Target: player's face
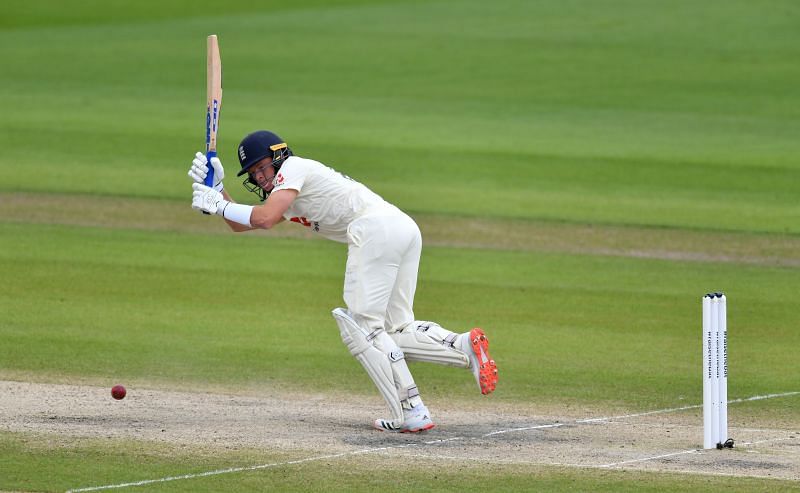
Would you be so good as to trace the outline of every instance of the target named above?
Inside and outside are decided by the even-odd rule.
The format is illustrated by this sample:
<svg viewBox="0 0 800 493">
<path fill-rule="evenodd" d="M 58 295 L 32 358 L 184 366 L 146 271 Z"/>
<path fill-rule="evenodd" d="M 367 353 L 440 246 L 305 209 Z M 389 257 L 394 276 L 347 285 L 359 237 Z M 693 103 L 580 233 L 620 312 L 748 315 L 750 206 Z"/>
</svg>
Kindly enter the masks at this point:
<svg viewBox="0 0 800 493">
<path fill-rule="evenodd" d="M 268 193 L 271 192 L 274 187 L 273 179 L 275 175 L 275 171 L 272 165 L 272 157 L 268 157 L 256 163 L 248 169 L 248 173 L 253 181 L 257 183 L 258 186 Z"/>
</svg>

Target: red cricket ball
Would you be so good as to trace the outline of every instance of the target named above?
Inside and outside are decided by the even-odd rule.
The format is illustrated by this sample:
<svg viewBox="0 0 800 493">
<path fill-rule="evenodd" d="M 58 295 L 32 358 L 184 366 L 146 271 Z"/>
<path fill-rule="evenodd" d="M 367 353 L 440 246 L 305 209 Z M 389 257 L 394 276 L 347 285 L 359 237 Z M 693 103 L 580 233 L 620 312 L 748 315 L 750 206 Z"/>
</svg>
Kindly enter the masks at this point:
<svg viewBox="0 0 800 493">
<path fill-rule="evenodd" d="M 126 395 L 126 390 L 124 386 L 120 385 L 115 385 L 111 390 L 111 394 L 114 399 L 119 400 L 123 399 Z"/>
</svg>

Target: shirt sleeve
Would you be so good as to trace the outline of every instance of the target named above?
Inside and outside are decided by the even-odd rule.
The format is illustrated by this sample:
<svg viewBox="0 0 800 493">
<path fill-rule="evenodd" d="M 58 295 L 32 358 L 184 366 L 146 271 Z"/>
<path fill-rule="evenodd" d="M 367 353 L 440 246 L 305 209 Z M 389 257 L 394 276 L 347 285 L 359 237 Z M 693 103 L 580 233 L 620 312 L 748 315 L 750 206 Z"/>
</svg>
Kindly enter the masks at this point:
<svg viewBox="0 0 800 493">
<path fill-rule="evenodd" d="M 273 192 L 278 190 L 291 189 L 301 191 L 309 172 L 308 168 L 303 165 L 302 161 L 290 158 L 285 161 L 276 175 L 274 181 L 274 185 Z"/>
</svg>

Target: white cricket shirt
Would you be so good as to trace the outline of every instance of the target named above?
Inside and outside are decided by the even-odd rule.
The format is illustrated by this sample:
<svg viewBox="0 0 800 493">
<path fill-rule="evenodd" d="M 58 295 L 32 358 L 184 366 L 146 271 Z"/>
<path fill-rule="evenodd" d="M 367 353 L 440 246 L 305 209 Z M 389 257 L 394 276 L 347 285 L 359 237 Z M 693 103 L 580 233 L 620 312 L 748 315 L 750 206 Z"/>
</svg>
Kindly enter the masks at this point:
<svg viewBox="0 0 800 493">
<path fill-rule="evenodd" d="M 381 197 L 362 184 L 319 162 L 291 155 L 284 162 L 274 179 L 274 191 L 286 189 L 298 190 L 298 195 L 284 214 L 285 219 L 301 224 L 329 239 L 343 243 L 347 243 L 347 228 L 350 223 L 368 211 L 383 207 L 393 207 Z"/>
</svg>

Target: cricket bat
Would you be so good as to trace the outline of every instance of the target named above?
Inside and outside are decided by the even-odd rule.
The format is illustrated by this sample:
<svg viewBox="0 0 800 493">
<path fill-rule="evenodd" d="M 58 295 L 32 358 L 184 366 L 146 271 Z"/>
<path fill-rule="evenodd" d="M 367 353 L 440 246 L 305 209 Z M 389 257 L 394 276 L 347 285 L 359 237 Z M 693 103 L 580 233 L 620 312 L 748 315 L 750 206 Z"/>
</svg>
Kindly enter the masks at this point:
<svg viewBox="0 0 800 493">
<path fill-rule="evenodd" d="M 217 35 L 210 35 L 207 39 L 207 104 L 206 127 L 206 156 L 208 161 L 207 168 L 208 172 L 204 182 L 205 186 L 212 187 L 214 182 L 214 171 L 210 162 L 212 157 L 217 157 L 217 136 L 221 105 L 222 92 L 221 81 L 221 72 L 222 70 Z"/>
</svg>

